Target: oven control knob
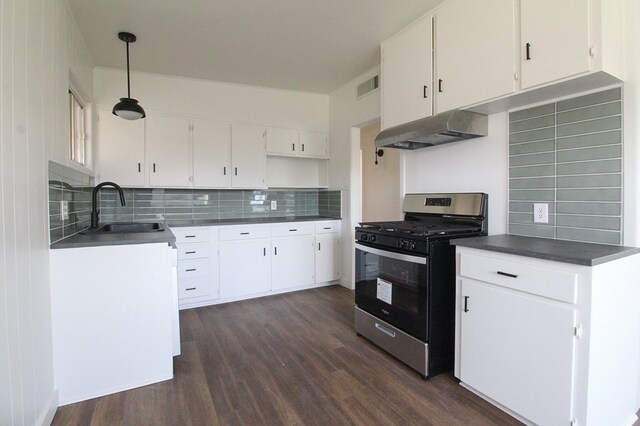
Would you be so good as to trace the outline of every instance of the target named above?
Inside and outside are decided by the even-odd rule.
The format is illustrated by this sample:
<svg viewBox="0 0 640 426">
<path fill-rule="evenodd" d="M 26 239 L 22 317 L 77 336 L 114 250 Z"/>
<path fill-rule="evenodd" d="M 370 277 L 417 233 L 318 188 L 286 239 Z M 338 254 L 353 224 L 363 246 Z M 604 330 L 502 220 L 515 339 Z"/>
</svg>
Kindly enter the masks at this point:
<svg viewBox="0 0 640 426">
<path fill-rule="evenodd" d="M 398 244 L 398 247 L 401 248 L 408 248 L 408 241 L 406 240 L 400 240 Z"/>
<path fill-rule="evenodd" d="M 375 242 L 377 238 L 376 239 L 376 235 L 371 235 L 369 239 L 370 242 Z"/>
<path fill-rule="evenodd" d="M 369 239 L 369 238 L 368 234 L 361 234 L 361 240 L 364 241 L 368 241 Z"/>
<path fill-rule="evenodd" d="M 417 245 L 415 241 L 411 241 L 410 244 L 410 248 L 411 250 L 415 250 Z"/>
</svg>

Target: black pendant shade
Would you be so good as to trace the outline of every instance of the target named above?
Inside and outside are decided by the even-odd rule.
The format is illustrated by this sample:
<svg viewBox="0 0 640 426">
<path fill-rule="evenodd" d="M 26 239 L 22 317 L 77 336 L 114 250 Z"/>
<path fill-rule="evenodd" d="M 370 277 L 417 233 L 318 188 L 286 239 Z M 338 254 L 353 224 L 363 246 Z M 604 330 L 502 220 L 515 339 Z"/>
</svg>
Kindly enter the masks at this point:
<svg viewBox="0 0 640 426">
<path fill-rule="evenodd" d="M 127 98 L 120 98 L 120 102 L 115 105 L 112 111 L 113 114 L 128 120 L 134 120 L 146 117 L 144 109 L 139 105 L 137 100 L 130 97 L 130 82 L 129 59 L 129 43 L 132 43 L 136 41 L 136 35 L 126 32 L 118 32 L 118 38 L 126 43 L 127 63 Z"/>
</svg>

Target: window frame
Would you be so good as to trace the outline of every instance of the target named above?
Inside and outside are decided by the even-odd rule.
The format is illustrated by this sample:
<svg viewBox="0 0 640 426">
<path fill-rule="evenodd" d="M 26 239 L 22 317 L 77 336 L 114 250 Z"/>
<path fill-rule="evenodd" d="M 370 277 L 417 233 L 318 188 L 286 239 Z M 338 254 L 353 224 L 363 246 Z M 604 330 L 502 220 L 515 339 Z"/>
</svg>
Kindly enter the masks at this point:
<svg viewBox="0 0 640 426">
<path fill-rule="evenodd" d="M 87 144 L 86 109 L 85 105 L 77 94 L 71 89 L 69 89 L 69 140 L 68 144 L 69 152 L 69 160 L 84 167 L 87 167 Z"/>
</svg>

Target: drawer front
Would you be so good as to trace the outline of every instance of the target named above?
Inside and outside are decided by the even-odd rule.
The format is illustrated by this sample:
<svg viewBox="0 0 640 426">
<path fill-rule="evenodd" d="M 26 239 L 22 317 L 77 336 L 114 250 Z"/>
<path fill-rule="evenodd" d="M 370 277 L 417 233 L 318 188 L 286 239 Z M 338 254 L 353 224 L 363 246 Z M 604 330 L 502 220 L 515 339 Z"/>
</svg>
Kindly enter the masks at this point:
<svg viewBox="0 0 640 426">
<path fill-rule="evenodd" d="M 340 221 L 323 221 L 321 222 L 315 222 L 315 234 L 328 233 L 340 233 Z"/>
<path fill-rule="evenodd" d="M 209 259 L 211 252 L 211 245 L 208 243 L 200 243 L 196 244 L 178 244 L 178 260 L 201 259 Z"/>
<path fill-rule="evenodd" d="M 195 228 L 171 228 L 172 233 L 176 236 L 176 243 L 187 243 L 206 242 L 210 241 L 210 231 L 209 227 L 199 227 Z"/>
<path fill-rule="evenodd" d="M 577 303 L 577 273 L 574 273 L 535 266 L 504 259 L 482 256 L 466 253 L 462 253 L 460 257 L 460 275 L 470 278 L 558 300 L 571 303 Z"/>
<path fill-rule="evenodd" d="M 314 233 L 315 228 L 313 222 L 292 222 L 288 223 L 271 224 L 271 237 L 279 237 L 295 235 L 309 235 Z"/>
<path fill-rule="evenodd" d="M 212 287 L 210 277 L 200 277 L 190 278 L 179 280 L 178 287 L 178 293 L 179 299 L 183 300 L 184 299 L 198 297 L 211 295 Z"/>
<path fill-rule="evenodd" d="M 190 261 L 178 261 L 178 280 L 188 278 L 197 277 L 210 276 L 211 268 L 211 264 L 209 260 L 194 260 Z"/>
<path fill-rule="evenodd" d="M 258 225 L 256 226 L 239 226 L 221 227 L 219 230 L 219 238 L 221 241 L 232 240 L 237 240 L 261 238 L 269 238 L 269 225 Z"/>
</svg>

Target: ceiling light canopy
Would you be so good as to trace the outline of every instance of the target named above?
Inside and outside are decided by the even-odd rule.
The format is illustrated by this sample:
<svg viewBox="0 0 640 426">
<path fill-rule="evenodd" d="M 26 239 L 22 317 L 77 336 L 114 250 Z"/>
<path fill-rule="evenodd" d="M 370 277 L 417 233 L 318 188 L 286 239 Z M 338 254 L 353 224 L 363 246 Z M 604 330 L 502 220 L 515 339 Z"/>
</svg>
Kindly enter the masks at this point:
<svg viewBox="0 0 640 426">
<path fill-rule="evenodd" d="M 118 38 L 126 43 L 127 67 L 127 98 L 120 98 L 120 102 L 115 105 L 112 111 L 113 114 L 128 120 L 134 120 L 146 117 L 144 109 L 139 105 L 137 100 L 130 97 L 130 82 L 129 59 L 129 43 L 132 43 L 136 41 L 136 37 L 134 34 L 126 32 L 118 32 Z"/>
</svg>

